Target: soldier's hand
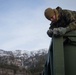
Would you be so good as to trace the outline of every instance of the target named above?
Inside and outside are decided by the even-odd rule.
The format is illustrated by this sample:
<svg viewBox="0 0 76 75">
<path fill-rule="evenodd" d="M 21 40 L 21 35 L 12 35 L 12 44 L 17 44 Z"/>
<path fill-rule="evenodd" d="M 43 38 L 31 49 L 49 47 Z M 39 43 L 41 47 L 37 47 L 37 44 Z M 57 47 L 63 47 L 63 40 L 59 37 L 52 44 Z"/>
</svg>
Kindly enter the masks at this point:
<svg viewBox="0 0 76 75">
<path fill-rule="evenodd" d="M 53 33 L 53 30 L 51 29 L 50 28 L 47 32 L 48 36 L 51 37 L 52 37 Z"/>
<path fill-rule="evenodd" d="M 60 27 L 58 28 L 54 28 L 53 31 L 54 36 L 61 36 L 65 34 L 67 30 L 65 29 L 67 28 Z"/>
<path fill-rule="evenodd" d="M 60 27 L 59 30 L 60 35 L 64 35 L 67 31 L 67 28 Z"/>
<path fill-rule="evenodd" d="M 53 35 L 57 37 L 58 36 L 60 36 L 60 31 L 59 33 L 60 29 L 58 28 L 54 28 L 53 31 Z"/>
</svg>

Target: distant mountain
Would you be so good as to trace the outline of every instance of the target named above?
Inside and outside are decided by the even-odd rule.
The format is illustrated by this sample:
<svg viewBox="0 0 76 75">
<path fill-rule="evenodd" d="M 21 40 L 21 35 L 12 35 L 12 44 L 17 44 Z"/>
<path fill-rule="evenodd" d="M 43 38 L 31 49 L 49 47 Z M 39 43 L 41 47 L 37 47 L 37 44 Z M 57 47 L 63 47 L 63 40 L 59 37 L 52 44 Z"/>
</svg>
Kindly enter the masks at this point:
<svg viewBox="0 0 76 75">
<path fill-rule="evenodd" d="M 48 50 L 49 49 L 44 48 L 46 49 L 33 50 L 33 51 L 25 50 L 24 51 L 22 50 L 8 51 L 1 49 L 0 50 L 0 56 L 10 56 L 19 57 L 23 57 L 24 54 L 27 54 L 29 57 L 32 52 L 34 53 L 32 54 L 40 52 L 39 53 L 39 54 L 43 52 L 46 52 L 47 54 Z M 28 53 L 27 51 L 28 51 L 30 52 Z"/>
<path fill-rule="evenodd" d="M 7 51 L 0 49 L 0 65 L 1 63 L 0 67 L 2 67 L 2 65 L 6 65 L 7 63 L 7 65 L 11 65 L 18 66 L 20 68 L 24 68 L 28 70 L 26 71 L 30 71 L 29 72 L 33 74 L 31 75 L 35 75 L 35 73 L 39 75 L 39 73 L 41 73 L 44 67 L 44 66 L 47 56 L 48 49 L 41 49 L 33 51 L 30 51 L 29 55 L 28 53 L 25 52 L 27 51 L 21 52 L 23 50 L 16 50 L 12 52 L 13 51 Z M 7 66 L 6 68 L 8 68 Z M 3 67 L 4 67 L 5 66 L 3 66 Z"/>
</svg>

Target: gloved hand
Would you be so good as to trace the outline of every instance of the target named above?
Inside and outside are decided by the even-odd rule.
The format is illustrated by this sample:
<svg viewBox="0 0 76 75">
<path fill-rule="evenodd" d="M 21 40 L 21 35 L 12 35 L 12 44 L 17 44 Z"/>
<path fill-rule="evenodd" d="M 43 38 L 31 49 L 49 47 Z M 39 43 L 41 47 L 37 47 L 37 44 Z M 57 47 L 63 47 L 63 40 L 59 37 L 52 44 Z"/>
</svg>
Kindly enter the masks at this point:
<svg viewBox="0 0 76 75">
<path fill-rule="evenodd" d="M 58 28 L 54 28 L 53 31 L 54 36 L 60 36 L 64 35 L 67 31 L 67 28 L 60 27 Z"/>
<path fill-rule="evenodd" d="M 47 32 L 48 36 L 51 37 L 52 37 L 53 33 L 53 30 L 51 29 L 50 28 Z"/>
</svg>

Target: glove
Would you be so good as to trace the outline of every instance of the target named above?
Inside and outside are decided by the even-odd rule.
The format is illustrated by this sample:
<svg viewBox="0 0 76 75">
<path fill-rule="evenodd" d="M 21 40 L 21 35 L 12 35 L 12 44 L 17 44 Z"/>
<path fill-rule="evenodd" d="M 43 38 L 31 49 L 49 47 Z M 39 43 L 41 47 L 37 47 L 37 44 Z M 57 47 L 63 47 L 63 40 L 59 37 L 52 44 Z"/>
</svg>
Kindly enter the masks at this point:
<svg viewBox="0 0 76 75">
<path fill-rule="evenodd" d="M 53 33 L 53 30 L 51 29 L 50 28 L 47 32 L 48 36 L 51 37 L 52 37 Z"/>
<path fill-rule="evenodd" d="M 60 27 L 58 28 L 54 28 L 53 31 L 54 36 L 60 36 L 64 35 L 67 31 L 67 28 Z"/>
<path fill-rule="evenodd" d="M 54 28 L 53 31 L 53 35 L 56 37 L 60 36 L 59 29 L 60 28 Z"/>
</svg>

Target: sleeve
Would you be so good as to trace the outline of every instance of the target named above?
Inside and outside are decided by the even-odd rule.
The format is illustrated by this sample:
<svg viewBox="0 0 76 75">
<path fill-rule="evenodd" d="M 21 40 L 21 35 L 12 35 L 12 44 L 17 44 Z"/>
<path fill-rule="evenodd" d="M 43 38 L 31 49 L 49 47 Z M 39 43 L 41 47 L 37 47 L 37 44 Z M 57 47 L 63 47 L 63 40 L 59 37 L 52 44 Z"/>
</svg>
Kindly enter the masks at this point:
<svg viewBox="0 0 76 75">
<path fill-rule="evenodd" d="M 72 12 L 71 11 L 67 11 L 65 14 L 65 18 L 68 23 L 67 27 L 67 31 L 69 31 L 76 30 L 76 21 Z"/>
<path fill-rule="evenodd" d="M 52 29 L 53 31 L 53 27 L 54 29 L 56 25 L 52 22 L 51 21 L 49 29 Z"/>
</svg>

